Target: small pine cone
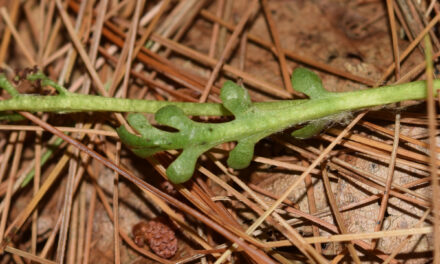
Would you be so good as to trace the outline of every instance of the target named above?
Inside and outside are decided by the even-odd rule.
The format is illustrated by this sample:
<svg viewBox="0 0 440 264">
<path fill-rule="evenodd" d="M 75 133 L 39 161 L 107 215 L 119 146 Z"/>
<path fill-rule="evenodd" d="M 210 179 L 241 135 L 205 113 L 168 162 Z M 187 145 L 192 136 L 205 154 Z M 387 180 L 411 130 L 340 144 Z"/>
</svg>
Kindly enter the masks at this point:
<svg viewBox="0 0 440 264">
<path fill-rule="evenodd" d="M 163 258 L 171 258 L 176 254 L 177 250 L 177 239 L 173 230 L 159 220 L 161 219 L 153 220 L 148 222 L 148 226 L 145 238 L 148 242 L 151 249 L 153 251 L 159 256 Z"/>
</svg>

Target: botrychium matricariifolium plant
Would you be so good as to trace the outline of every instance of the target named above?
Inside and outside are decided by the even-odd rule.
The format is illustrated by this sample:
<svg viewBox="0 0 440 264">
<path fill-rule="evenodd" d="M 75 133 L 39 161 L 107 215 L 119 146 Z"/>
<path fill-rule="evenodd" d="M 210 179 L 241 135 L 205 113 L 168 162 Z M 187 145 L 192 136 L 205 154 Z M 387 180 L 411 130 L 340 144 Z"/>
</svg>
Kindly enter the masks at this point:
<svg viewBox="0 0 440 264">
<path fill-rule="evenodd" d="M 231 168 L 240 169 L 248 167 L 253 157 L 255 144 L 263 138 L 297 124 L 306 124 L 304 127 L 293 132 L 292 136 L 302 139 L 315 135 L 331 123 L 356 110 L 408 100 L 425 99 L 427 92 L 426 83 L 421 81 L 350 92 L 329 92 L 324 88 L 320 79 L 315 73 L 304 68 L 298 68 L 293 72 L 291 81 L 294 89 L 307 95 L 309 99 L 279 101 L 275 102 L 257 103 L 252 102 L 248 93 L 244 88 L 229 80 L 223 84 L 220 96 L 222 103 L 198 103 L 170 102 L 103 97 L 96 95 L 87 95 L 72 93 L 45 76 L 42 72 L 35 69 L 26 72 L 18 77 L 40 84 L 38 85 L 54 87 L 59 94 L 48 96 L 20 94 L 4 73 L 0 73 L 0 87 L 7 91 L 12 98 L 0 101 L 0 111 L 18 110 L 23 111 L 67 112 L 94 111 L 132 112 L 127 118 L 129 124 L 137 133 L 130 133 L 126 127 L 122 126 L 116 129 L 121 141 L 140 157 L 147 157 L 164 150 L 181 150 L 180 154 L 167 169 L 167 175 L 170 181 L 177 183 L 185 182 L 192 177 L 198 159 L 203 153 L 216 146 L 226 142 L 236 142 L 235 147 L 230 151 L 227 163 Z M 222 123 L 204 123 L 194 121 L 188 117 L 197 115 L 216 116 L 233 115 L 233 120 Z M 160 125 L 173 128 L 178 131 L 163 130 L 149 123 L 142 113 L 155 113 L 155 120 Z M 436 80 L 433 85 L 435 90 L 440 89 L 440 81 Z"/>
</svg>

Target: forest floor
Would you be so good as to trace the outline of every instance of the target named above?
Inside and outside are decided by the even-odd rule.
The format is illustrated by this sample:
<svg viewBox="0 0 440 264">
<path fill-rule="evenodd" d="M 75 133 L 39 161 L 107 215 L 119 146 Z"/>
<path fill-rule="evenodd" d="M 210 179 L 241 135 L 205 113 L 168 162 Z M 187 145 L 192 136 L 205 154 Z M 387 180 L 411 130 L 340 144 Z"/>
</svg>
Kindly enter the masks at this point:
<svg viewBox="0 0 440 264">
<path fill-rule="evenodd" d="M 167 181 L 164 170 L 176 156 L 176 152 L 161 152 L 148 159 L 138 158 L 118 140 L 114 130 L 126 116 L 113 113 L 34 113 L 44 122 L 63 129 L 71 136 L 144 181 L 168 193 L 200 213 L 199 218 L 183 213 L 172 204 L 110 170 L 95 158 L 87 156 L 27 119 L 15 122 L 3 121 L 0 125 L 0 237 L 3 254 L 0 263 L 212 263 L 262 263 L 267 257 L 275 263 L 303 263 L 322 258 L 332 263 L 429 263 L 440 257 L 439 234 L 433 232 L 432 227 L 438 220 L 432 211 L 440 202 L 433 200 L 432 167 L 439 168 L 430 159 L 429 137 L 438 133 L 427 128 L 431 116 L 436 122 L 439 117 L 428 113 L 426 103 L 417 101 L 375 109 L 367 112 L 354 112 L 311 139 L 297 140 L 289 136 L 294 127 L 261 140 L 256 146 L 253 162 L 247 169 L 239 170 L 227 169 L 225 152 L 233 148 L 234 143 L 225 143 L 206 153 L 198 161 L 198 170 L 190 181 L 178 186 Z M 296 67 L 307 67 L 318 74 L 327 90 L 336 92 L 366 89 L 377 86 L 426 79 L 425 45 L 422 38 L 428 31 L 433 47 L 434 66 L 440 51 L 439 33 L 440 5 L 438 1 L 320 0 L 307 1 L 270 0 L 185 0 L 139 1 L 97 0 L 10 1 L 0 0 L 0 65 L 11 78 L 20 70 L 36 65 L 53 80 L 76 93 L 102 94 L 98 86 L 104 87 L 110 96 L 166 101 L 220 102 L 219 91 L 226 79 L 237 82 L 249 91 L 252 101 L 260 102 L 297 98 L 290 83 L 290 75 Z M 232 243 L 228 237 L 202 222 L 201 218 L 211 219 L 258 251 L 260 255 L 251 257 L 244 248 L 225 253 Z M 250 232 L 246 231 L 293 183 L 296 187 L 276 210 L 282 221 L 272 215 Z M 16 88 L 22 93 L 52 95 L 57 92 L 51 87 L 36 87 L 28 83 L 20 83 Z M 316 168 L 309 167 L 342 132 L 343 137 Z M 227 117 L 194 117 L 201 122 L 225 122 Z M 298 184 L 294 183 L 305 171 L 305 179 Z M 307 244 L 312 246 L 308 254 L 302 253 Z M 349 124 L 354 126 L 348 131 L 343 129 Z M 4 100 L 8 95 L 3 91 L 0 95 Z"/>
</svg>

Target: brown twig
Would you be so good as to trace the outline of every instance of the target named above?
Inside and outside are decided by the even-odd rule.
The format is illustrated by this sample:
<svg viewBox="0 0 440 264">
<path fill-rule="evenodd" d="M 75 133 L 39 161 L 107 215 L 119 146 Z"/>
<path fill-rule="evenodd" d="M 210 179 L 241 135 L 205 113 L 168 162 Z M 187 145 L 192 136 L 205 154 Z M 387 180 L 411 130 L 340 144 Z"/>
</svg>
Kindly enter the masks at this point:
<svg viewBox="0 0 440 264">
<path fill-rule="evenodd" d="M 323 181 L 326 191 L 328 200 L 337 224 L 341 234 L 347 234 L 348 232 L 347 228 L 344 222 L 344 220 L 338 208 L 337 203 L 332 190 L 326 168 L 323 168 L 322 173 L 322 177 Z M 358 264 L 362 263 L 361 262 L 354 247 L 353 242 L 349 241 L 346 245 L 351 256 L 353 261 Z"/>
<path fill-rule="evenodd" d="M 427 78 L 427 106 L 428 118 L 429 140 L 430 173 L 432 190 L 432 200 L 434 220 L 434 230 L 433 234 L 434 238 L 434 259 L 433 263 L 440 263 L 440 188 L 438 178 L 437 154 L 436 149 L 437 144 L 436 133 L 436 118 L 435 120 L 436 112 L 433 90 L 433 72 L 432 49 L 431 43 L 428 35 L 425 35 L 424 43 L 425 45 L 426 74 Z"/>
<path fill-rule="evenodd" d="M 10 40 L 11 36 L 11 32 L 12 30 L 9 25 L 9 27 L 3 32 L 2 43 L 1 41 L 0 52 L 0 63 L 4 63 L 6 55 Z M 6 16 L 6 18 L 10 17 L 9 21 L 11 21 L 7 24 L 14 24 L 17 19 L 17 15 L 19 10 L 20 5 L 20 1 L 14 1 L 12 2 L 8 2 L 12 5 L 11 7 L 10 16 Z"/>
<path fill-rule="evenodd" d="M 202 95 L 199 100 L 199 102 L 205 102 L 209 94 L 213 84 L 217 78 L 218 74 L 226 61 L 229 57 L 233 49 L 237 43 L 238 38 L 242 32 L 248 21 L 253 15 L 257 6 L 257 0 L 253 0 L 241 19 L 228 41 L 225 48 L 220 56 L 204 88 Z"/>
<path fill-rule="evenodd" d="M 291 93 L 294 93 L 294 91 L 291 83 L 287 64 L 284 52 L 281 46 L 281 43 L 279 35 L 277 31 L 275 23 L 272 17 L 271 12 L 269 8 L 267 0 L 261 0 L 261 4 L 263 8 L 264 12 L 271 35 L 275 45 L 280 66 L 284 84 L 286 90 Z"/>
</svg>

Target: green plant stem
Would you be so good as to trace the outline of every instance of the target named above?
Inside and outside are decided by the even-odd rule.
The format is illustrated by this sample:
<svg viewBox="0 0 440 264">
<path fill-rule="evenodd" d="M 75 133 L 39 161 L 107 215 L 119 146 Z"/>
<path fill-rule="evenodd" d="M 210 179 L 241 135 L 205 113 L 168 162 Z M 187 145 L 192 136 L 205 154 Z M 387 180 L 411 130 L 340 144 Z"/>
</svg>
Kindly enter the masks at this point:
<svg viewBox="0 0 440 264">
<path fill-rule="evenodd" d="M 14 110 L 29 111 L 59 112 L 63 113 L 68 112 L 101 111 L 155 113 L 161 108 L 170 105 L 178 106 L 186 115 L 201 116 L 217 116 L 232 115 L 229 111 L 224 108 L 222 104 L 212 103 L 170 102 L 116 98 L 112 98 L 90 95 L 84 95 L 70 93 L 66 95 L 47 96 L 31 95 L 16 95 L 10 99 L 0 101 L 0 111 Z M 341 93 L 336 93 L 338 96 L 333 100 L 329 100 L 330 104 L 323 100 L 314 100 L 312 105 L 314 110 L 307 110 L 307 115 L 298 112 L 300 118 L 294 116 L 293 120 L 297 119 L 303 121 L 311 120 L 316 118 L 323 117 L 322 112 L 326 115 L 336 112 L 352 110 L 393 103 L 408 100 L 417 100 L 426 98 L 426 89 L 424 81 L 418 81 L 409 83 L 351 92 Z M 307 103 L 309 100 L 287 100 L 285 101 L 279 101 L 258 103 L 254 103 L 255 107 L 262 110 L 281 110 L 289 114 L 291 106 L 294 110 L 301 104 Z M 440 80 L 434 80 L 434 90 L 440 89 Z M 282 116 L 272 116 L 273 119 L 287 119 Z M 290 113 L 287 121 L 292 119 Z M 325 109 L 325 111 L 319 110 L 321 108 Z M 312 106 L 308 103 L 307 107 Z"/>
<path fill-rule="evenodd" d="M 10 99 L 0 101 L 0 111 L 15 110 L 28 111 L 57 112 L 61 113 L 72 112 L 103 111 L 120 112 L 130 112 L 153 113 L 166 106 L 173 105 L 182 109 L 186 115 L 199 116 L 223 116 L 232 115 L 221 104 L 215 103 L 207 103 L 177 102 L 158 101 L 117 98 L 89 95 L 85 95 L 69 93 L 68 95 L 45 96 L 20 94 Z M 288 107 L 300 104 L 304 100 L 292 100 L 290 101 L 280 101 L 256 103 L 256 107 L 260 109 L 265 110 Z"/>
</svg>

